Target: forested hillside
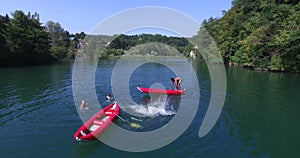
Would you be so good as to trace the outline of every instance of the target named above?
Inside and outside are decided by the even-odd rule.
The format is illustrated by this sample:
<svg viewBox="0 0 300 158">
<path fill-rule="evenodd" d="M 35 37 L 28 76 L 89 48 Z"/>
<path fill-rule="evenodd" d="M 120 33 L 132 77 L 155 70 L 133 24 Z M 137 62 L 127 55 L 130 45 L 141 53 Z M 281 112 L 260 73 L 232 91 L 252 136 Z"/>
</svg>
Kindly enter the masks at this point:
<svg viewBox="0 0 300 158">
<path fill-rule="evenodd" d="M 72 35 L 67 31 L 62 28 L 59 23 L 56 23 L 51 21 L 47 22 L 44 26 L 40 23 L 39 14 L 32 14 L 29 12 L 26 16 L 22 11 L 18 10 L 11 14 L 11 17 L 7 14 L 3 16 L 0 15 L 0 66 L 14 66 L 33 65 L 37 65 L 53 63 L 62 60 L 62 59 L 74 57 L 74 53 L 77 48 L 78 40 L 84 38 L 85 34 L 83 33 Z"/>
<path fill-rule="evenodd" d="M 184 56 L 189 57 L 189 52 L 193 49 L 194 45 L 189 42 L 187 38 L 181 37 L 168 37 L 164 35 L 156 34 L 155 35 L 151 34 L 129 35 L 122 34 L 120 35 L 109 36 L 99 35 L 89 35 L 85 38 L 84 42 L 86 43 L 83 48 L 83 49 L 78 52 L 83 52 L 78 55 L 85 54 L 95 54 L 101 58 L 107 58 L 116 56 L 120 56 L 125 54 L 130 55 L 128 54 L 135 55 L 142 55 L 167 56 L 166 54 L 170 55 L 168 50 L 165 46 L 167 45 L 175 49 Z M 140 49 L 138 54 L 134 53 L 136 49 Z M 164 50 L 167 52 L 162 52 Z"/>
<path fill-rule="evenodd" d="M 299 0 L 234 0 L 232 3 L 232 8 L 227 11 L 223 11 L 224 15 L 222 18 L 212 18 L 205 20 L 202 24 L 214 39 L 226 63 L 234 64 L 246 67 L 276 71 L 287 71 L 300 72 L 300 5 Z M 200 28 L 199 34 L 202 33 Z"/>
</svg>

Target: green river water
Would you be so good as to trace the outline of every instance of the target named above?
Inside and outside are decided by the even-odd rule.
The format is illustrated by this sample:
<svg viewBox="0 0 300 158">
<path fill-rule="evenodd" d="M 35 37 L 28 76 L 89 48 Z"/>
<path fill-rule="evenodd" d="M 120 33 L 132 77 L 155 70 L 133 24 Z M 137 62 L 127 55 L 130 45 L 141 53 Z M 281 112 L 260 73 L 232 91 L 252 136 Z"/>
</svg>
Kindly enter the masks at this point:
<svg viewBox="0 0 300 158">
<path fill-rule="evenodd" d="M 72 75 L 73 63 L 67 63 L 45 66 L 18 68 L 0 68 L 0 154 L 2 158 L 17 157 L 116 157 L 124 158 L 129 157 L 263 157 L 300 157 L 300 75 L 292 73 L 283 73 L 261 72 L 233 67 L 226 67 L 227 83 L 227 89 L 224 107 L 218 120 L 214 127 L 205 137 L 199 138 L 198 133 L 210 99 L 210 75 L 204 63 L 191 62 L 197 75 L 201 96 L 197 113 L 191 124 L 183 134 L 170 144 L 156 150 L 144 152 L 129 152 L 116 149 L 105 144 L 100 141 L 84 142 L 75 142 L 72 135 L 82 124 L 79 113 L 95 114 L 91 101 L 87 105 L 91 107 L 85 111 L 76 111 L 80 102 L 74 102 L 72 86 Z M 139 107 L 147 100 L 147 96 L 136 90 L 134 86 L 139 85 L 150 86 L 152 82 L 160 82 L 164 86 L 169 86 L 169 77 L 173 75 L 164 65 L 149 63 L 138 69 L 133 73 L 129 83 L 130 87 L 130 94 Z M 165 113 L 156 108 L 157 111 L 143 111 L 149 116 L 142 118 L 142 122 L 131 119 L 131 115 L 125 112 L 126 106 L 122 106 L 121 116 L 130 122 L 134 122 L 141 125 L 144 129 L 135 129 L 125 124 L 122 120 L 118 119 L 115 123 L 122 128 L 138 132 L 154 130 L 161 127 L 173 118 L 175 114 Z M 110 86 L 111 74 L 116 60 L 100 60 L 96 72 L 96 90 L 100 104 L 104 105 L 106 93 L 111 92 Z M 189 88 L 181 99 L 189 100 L 193 89 Z M 194 83 L 183 80 L 182 87 L 191 87 Z M 158 71 L 162 72 L 157 75 Z"/>
</svg>

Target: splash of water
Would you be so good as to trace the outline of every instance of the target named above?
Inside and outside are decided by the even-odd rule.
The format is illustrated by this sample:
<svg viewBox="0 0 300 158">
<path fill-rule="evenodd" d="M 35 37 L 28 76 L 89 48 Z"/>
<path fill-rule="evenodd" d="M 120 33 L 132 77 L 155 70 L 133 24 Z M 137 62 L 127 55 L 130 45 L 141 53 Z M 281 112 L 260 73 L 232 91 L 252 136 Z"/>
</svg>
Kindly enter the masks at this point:
<svg viewBox="0 0 300 158">
<path fill-rule="evenodd" d="M 129 105 L 129 108 L 135 112 L 144 116 L 149 117 L 155 117 L 160 115 L 165 116 L 172 115 L 176 114 L 176 110 L 175 112 L 174 108 L 169 108 L 164 104 L 166 103 L 161 103 L 153 102 L 155 103 L 150 103 L 146 105 L 141 105 L 137 104 L 133 105 Z"/>
</svg>

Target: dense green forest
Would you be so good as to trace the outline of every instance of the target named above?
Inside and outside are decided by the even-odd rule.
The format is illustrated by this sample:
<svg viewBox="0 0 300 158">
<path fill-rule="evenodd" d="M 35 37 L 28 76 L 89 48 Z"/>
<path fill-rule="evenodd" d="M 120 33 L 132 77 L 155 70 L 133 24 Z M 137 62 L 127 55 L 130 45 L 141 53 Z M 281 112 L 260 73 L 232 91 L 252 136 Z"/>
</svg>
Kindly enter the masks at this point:
<svg viewBox="0 0 300 158">
<path fill-rule="evenodd" d="M 65 59 L 74 57 L 74 52 L 77 50 L 79 41 L 80 39 L 84 39 L 85 35 L 83 32 L 73 35 L 66 31 L 61 27 L 59 23 L 48 21 L 44 26 L 40 23 L 39 14 L 31 14 L 30 12 L 26 15 L 21 11 L 17 10 L 11 14 L 12 17 L 6 14 L 5 16 L 0 16 L 0 66 L 12 66 L 33 65 L 37 65 L 53 63 Z"/>
<path fill-rule="evenodd" d="M 217 45 L 223 57 L 223 60 L 227 63 L 238 65 L 251 68 L 275 71 L 287 71 L 300 72 L 300 5 L 299 0 L 234 0 L 232 3 L 232 8 L 228 11 L 223 11 L 224 15 L 222 18 L 212 18 L 205 20 L 202 24 L 213 38 Z M 200 28 L 199 34 L 203 33 Z"/>
<path fill-rule="evenodd" d="M 86 36 L 83 32 L 74 35 L 63 29 L 59 23 L 50 21 L 43 25 L 41 24 L 37 13 L 25 15 L 22 11 L 16 11 L 10 15 L 0 16 L 0 66 L 31 65 L 45 64 L 52 63 L 66 59 L 74 58 L 76 54 L 80 56 L 87 55 L 92 55 L 96 57 L 105 58 L 129 54 L 134 54 L 137 50 L 136 46 L 148 43 L 152 43 L 151 45 L 139 47 L 145 54 L 156 55 L 163 55 L 160 51 L 171 51 L 165 45 L 171 46 L 186 57 L 190 57 L 191 49 L 195 52 L 197 58 L 204 58 L 200 55 L 210 56 L 211 62 L 220 62 L 221 60 L 214 55 L 216 48 L 219 50 L 225 63 L 235 65 L 256 69 L 276 71 L 283 71 L 300 72 L 300 5 L 299 0 L 233 0 L 231 9 L 224 11 L 222 18 L 210 18 L 203 21 L 197 35 L 191 38 L 169 37 L 157 34 L 155 35 L 148 34 L 134 35 L 119 35 L 109 36 L 101 35 L 97 36 L 91 35 Z M 196 38 L 199 42 L 193 42 Z M 214 42 L 209 41 L 211 37 Z M 196 50 L 196 46 L 200 49 Z"/>
</svg>

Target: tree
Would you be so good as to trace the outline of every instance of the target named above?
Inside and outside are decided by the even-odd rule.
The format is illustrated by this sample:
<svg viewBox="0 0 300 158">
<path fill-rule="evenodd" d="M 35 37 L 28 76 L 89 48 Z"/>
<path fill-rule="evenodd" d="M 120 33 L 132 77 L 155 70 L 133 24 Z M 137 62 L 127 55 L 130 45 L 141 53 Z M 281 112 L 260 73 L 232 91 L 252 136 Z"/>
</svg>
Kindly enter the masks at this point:
<svg viewBox="0 0 300 158">
<path fill-rule="evenodd" d="M 36 13 L 31 16 L 30 12 L 26 15 L 21 11 L 18 10 L 12 13 L 13 18 L 9 22 L 9 27 L 7 27 L 7 32 L 6 41 L 8 46 L 10 50 L 10 61 L 7 61 L 7 64 L 18 65 L 23 65 L 32 64 L 32 65 L 48 63 L 52 61 L 52 59 L 49 55 L 49 50 L 50 46 L 48 42 L 48 33 L 44 31 L 44 27 L 42 27 L 39 21 L 39 15 Z"/>
<path fill-rule="evenodd" d="M 58 60 L 63 58 L 67 57 L 68 53 L 68 49 L 70 45 L 69 32 L 65 31 L 58 22 L 48 21 L 46 24 L 46 29 L 48 33 L 49 31 L 49 35 L 51 43 L 51 54 L 54 58 Z"/>
<path fill-rule="evenodd" d="M 246 67 L 255 68 L 268 69 L 274 71 L 300 71 L 300 57 L 299 53 L 300 47 L 300 4 L 298 0 L 263 0 L 259 1 L 245 0 L 234 0 L 232 3 L 232 8 L 225 13 L 223 17 L 218 19 L 210 18 L 208 20 L 204 20 L 202 24 L 213 38 L 217 45 L 222 55 L 225 62 L 233 62 Z"/>
<path fill-rule="evenodd" d="M 8 61 L 10 57 L 10 53 L 7 43 L 6 39 L 7 35 L 7 25 L 9 25 L 9 18 L 7 14 L 5 15 L 7 16 L 0 16 L 0 65 L 5 65 L 7 61 Z"/>
</svg>

